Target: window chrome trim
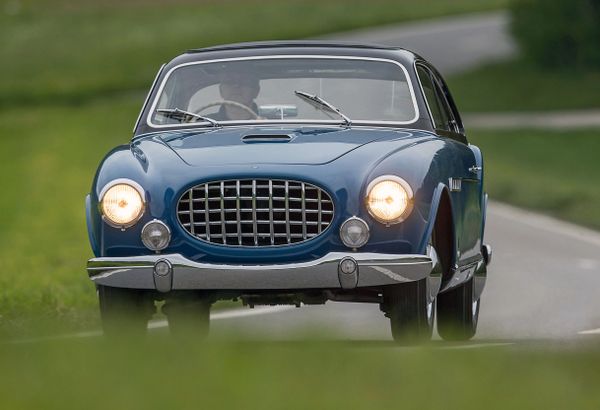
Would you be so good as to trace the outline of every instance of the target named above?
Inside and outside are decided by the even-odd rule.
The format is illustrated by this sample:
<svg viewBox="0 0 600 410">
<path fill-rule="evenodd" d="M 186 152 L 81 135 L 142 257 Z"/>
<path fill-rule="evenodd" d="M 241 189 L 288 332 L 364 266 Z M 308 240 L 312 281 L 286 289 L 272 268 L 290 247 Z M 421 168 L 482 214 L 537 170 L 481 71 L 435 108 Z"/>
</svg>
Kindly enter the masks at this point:
<svg viewBox="0 0 600 410">
<path fill-rule="evenodd" d="M 429 115 L 429 119 L 432 125 L 434 130 L 437 129 L 430 106 L 424 91 L 422 84 L 422 80 L 419 75 L 418 68 L 419 67 L 424 68 L 427 72 L 431 73 L 431 72 L 427 66 L 422 63 L 418 61 L 414 63 L 415 73 L 416 76 L 419 84 L 419 87 Z"/>
<path fill-rule="evenodd" d="M 135 133 L 136 130 L 139 125 L 140 122 L 143 114 L 148 104 L 153 91 L 163 70 L 166 65 L 167 64 L 163 64 L 158 71 L 154 79 L 147 95 L 142 106 L 135 123 L 132 131 Z"/>
<path fill-rule="evenodd" d="M 353 125 L 407 125 L 412 124 L 418 121 L 420 115 L 414 88 L 408 71 L 404 65 L 397 61 L 391 59 L 368 57 L 353 56 L 309 55 L 280 55 L 258 56 L 216 59 L 183 63 L 172 68 L 168 71 L 163 79 L 154 99 L 151 107 L 146 118 L 146 123 L 149 127 L 157 129 L 190 127 L 190 123 L 176 124 L 154 124 L 152 121 L 152 115 L 155 111 L 165 86 L 172 73 L 177 69 L 189 66 L 232 61 L 266 60 L 273 59 L 329 59 L 352 60 L 375 61 L 391 63 L 400 67 L 404 74 L 408 85 L 415 114 L 411 120 L 403 121 L 384 121 L 362 120 L 353 120 Z M 339 124 L 341 121 L 331 120 L 296 120 L 267 120 L 219 121 L 223 126 L 232 125 L 289 124 Z"/>
</svg>

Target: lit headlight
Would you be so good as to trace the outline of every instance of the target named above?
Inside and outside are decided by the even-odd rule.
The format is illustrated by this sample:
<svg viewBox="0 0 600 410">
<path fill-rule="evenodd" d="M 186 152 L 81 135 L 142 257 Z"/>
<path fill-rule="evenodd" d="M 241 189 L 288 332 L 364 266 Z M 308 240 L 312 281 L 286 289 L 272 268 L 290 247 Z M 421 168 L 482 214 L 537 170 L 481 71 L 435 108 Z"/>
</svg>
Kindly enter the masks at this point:
<svg viewBox="0 0 600 410">
<path fill-rule="evenodd" d="M 101 209 L 105 219 L 109 224 L 118 227 L 123 228 L 131 226 L 142 216 L 144 209 L 143 190 L 132 181 L 122 182 L 114 181 L 112 186 L 104 191 L 101 197 Z"/>
<path fill-rule="evenodd" d="M 370 183 L 367 189 L 366 205 L 369 212 L 374 218 L 383 223 L 392 224 L 402 222 L 412 210 L 413 205 L 412 201 L 413 197 L 413 193 L 411 188 L 407 182 L 397 176 L 389 175 L 385 175 L 377 178 Z"/>
</svg>

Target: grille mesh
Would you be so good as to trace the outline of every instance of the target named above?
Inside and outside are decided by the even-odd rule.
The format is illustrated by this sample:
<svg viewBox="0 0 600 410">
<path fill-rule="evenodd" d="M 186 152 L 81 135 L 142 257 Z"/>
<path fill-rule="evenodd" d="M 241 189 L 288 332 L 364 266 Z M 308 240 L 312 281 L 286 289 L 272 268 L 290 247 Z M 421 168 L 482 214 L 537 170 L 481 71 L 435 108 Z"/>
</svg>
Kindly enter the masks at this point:
<svg viewBox="0 0 600 410">
<path fill-rule="evenodd" d="M 255 247 L 284 245 L 298 243 L 320 235 L 332 222 L 334 209 L 333 203 L 329 195 L 323 190 L 308 183 L 284 180 L 249 179 L 247 180 L 231 180 L 210 182 L 193 187 L 180 198 L 177 211 L 179 221 L 188 232 L 200 240 L 226 245 Z"/>
</svg>

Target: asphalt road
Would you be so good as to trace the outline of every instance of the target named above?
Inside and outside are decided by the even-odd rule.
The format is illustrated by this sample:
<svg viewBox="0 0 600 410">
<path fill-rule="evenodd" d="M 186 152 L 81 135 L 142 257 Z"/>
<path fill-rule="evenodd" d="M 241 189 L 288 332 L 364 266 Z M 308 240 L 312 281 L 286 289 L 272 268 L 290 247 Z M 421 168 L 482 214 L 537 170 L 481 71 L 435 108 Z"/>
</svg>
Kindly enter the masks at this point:
<svg viewBox="0 0 600 410">
<path fill-rule="evenodd" d="M 488 211 L 486 241 L 492 244 L 495 253 L 481 307 L 479 331 L 474 343 L 488 343 L 499 340 L 510 341 L 589 338 L 591 334 L 600 333 L 600 310 L 600 234 L 542 216 L 493 202 Z M 329 38 L 399 45 L 415 51 L 431 61 L 445 74 L 470 68 L 485 61 L 504 58 L 515 52 L 515 48 L 507 33 L 507 16 L 503 12 L 483 15 L 445 19 L 436 21 L 348 33 Z M 213 333 L 216 337 L 232 334 L 261 339 L 291 339 L 308 334 L 315 337 L 358 340 L 391 340 L 388 321 L 374 304 L 329 303 L 324 306 L 307 306 L 300 308 L 276 308 L 270 314 L 268 309 L 255 316 L 231 317 L 213 322 Z"/>
</svg>

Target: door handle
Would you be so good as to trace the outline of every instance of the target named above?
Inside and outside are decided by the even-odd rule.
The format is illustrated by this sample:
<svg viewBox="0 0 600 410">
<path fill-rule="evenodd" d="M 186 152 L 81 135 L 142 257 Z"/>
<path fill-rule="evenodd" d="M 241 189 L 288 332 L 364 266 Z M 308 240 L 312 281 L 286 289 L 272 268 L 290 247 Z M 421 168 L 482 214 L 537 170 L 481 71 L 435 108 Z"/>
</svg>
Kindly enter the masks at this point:
<svg viewBox="0 0 600 410">
<path fill-rule="evenodd" d="M 480 166 L 471 166 L 469 169 L 470 172 L 473 173 L 477 173 L 481 171 L 482 171 L 482 167 Z"/>
</svg>

